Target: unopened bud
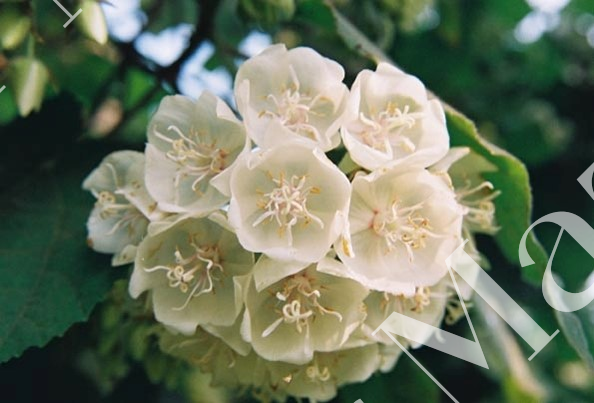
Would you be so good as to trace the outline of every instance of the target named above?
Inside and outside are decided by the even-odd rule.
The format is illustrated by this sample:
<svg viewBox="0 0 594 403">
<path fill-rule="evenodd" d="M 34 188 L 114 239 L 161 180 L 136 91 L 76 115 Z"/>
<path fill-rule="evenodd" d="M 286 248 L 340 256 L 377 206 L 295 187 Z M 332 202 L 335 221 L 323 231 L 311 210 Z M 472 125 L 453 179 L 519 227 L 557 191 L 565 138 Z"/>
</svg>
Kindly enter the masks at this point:
<svg viewBox="0 0 594 403">
<path fill-rule="evenodd" d="M 49 77 L 49 72 L 43 63 L 35 58 L 27 57 L 21 57 L 11 60 L 9 73 L 9 77 L 17 105 L 21 116 L 28 116 L 33 110 L 38 111 L 40 108 L 43 100 L 45 88 Z"/>
<path fill-rule="evenodd" d="M 105 44 L 108 39 L 108 32 L 105 17 L 100 5 L 96 0 L 84 0 L 80 2 L 80 7 L 83 11 L 75 21 L 75 22 L 81 30 L 86 36 L 100 44 Z"/>
</svg>

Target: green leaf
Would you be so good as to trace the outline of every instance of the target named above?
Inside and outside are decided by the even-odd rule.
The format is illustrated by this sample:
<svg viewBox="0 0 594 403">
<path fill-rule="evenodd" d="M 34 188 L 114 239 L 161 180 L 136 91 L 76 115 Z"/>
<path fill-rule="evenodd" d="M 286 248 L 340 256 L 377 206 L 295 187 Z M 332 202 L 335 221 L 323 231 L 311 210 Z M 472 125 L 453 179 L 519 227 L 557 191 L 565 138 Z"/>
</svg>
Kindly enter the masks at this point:
<svg viewBox="0 0 594 403">
<path fill-rule="evenodd" d="M 496 216 L 498 224 L 501 228 L 495 236 L 496 241 L 507 259 L 514 263 L 519 264 L 518 247 L 522 236 L 531 223 L 532 203 L 532 196 L 528 173 L 526 167 L 515 157 L 480 137 L 475 125 L 466 117 L 451 107 L 446 105 L 447 124 L 451 139 L 452 146 L 467 146 L 497 167 L 498 171 L 484 174 L 485 178 L 491 182 L 501 193 L 494 201 L 496 208 Z M 527 238 L 527 247 L 531 257 L 533 257 L 535 264 L 523 268 L 523 277 L 536 285 L 540 285 L 548 258 L 547 254 L 532 232 Z"/>
<path fill-rule="evenodd" d="M 562 312 L 554 309 L 556 318 L 569 344 L 573 347 L 580 357 L 594 374 L 594 304 L 590 303 L 586 307 L 574 312 Z M 546 287 L 544 290 L 547 294 L 549 298 L 556 301 L 558 305 L 566 305 L 563 299 L 563 295 L 558 293 L 553 287 Z M 561 286 L 563 285 L 560 278 L 556 276 L 555 280 Z M 587 281 L 585 286 L 588 286 Z"/>
<path fill-rule="evenodd" d="M 149 14 L 148 29 L 149 32 L 158 33 L 165 29 L 185 23 L 194 25 L 196 23 L 197 9 L 197 3 L 202 3 L 191 0 L 162 1 L 157 0 L 151 1 L 143 1 L 142 8 Z"/>
<path fill-rule="evenodd" d="M 334 30 L 336 29 L 334 14 L 330 7 L 322 0 L 302 0 L 297 3 L 297 8 L 295 18 L 301 21 L 318 26 L 325 29 Z"/>
<path fill-rule="evenodd" d="M 75 144 L 73 140 L 79 135 L 80 124 L 75 116 L 78 109 L 61 98 L 40 114 L 26 120 L 19 120 L 2 130 L 21 139 L 22 145 L 15 140 L 10 149 L 1 151 L 1 185 L 10 184 L 3 189 L 0 199 L 0 311 L 0 363 L 19 355 L 30 346 L 42 346 L 55 336 L 62 335 L 73 323 L 86 320 L 95 304 L 102 300 L 110 288 L 116 271 L 109 266 L 109 258 L 95 253 L 87 247 L 85 223 L 93 202 L 91 197 L 81 190 L 81 181 L 107 150 L 97 148 L 91 144 Z M 66 109 L 73 113 L 72 119 L 59 113 Z M 51 127 L 51 133 L 46 130 Z"/>
<path fill-rule="evenodd" d="M 376 63 L 383 61 L 391 62 L 389 57 L 375 44 L 371 41 L 354 25 L 346 18 L 333 6 L 329 5 L 329 8 L 334 16 L 337 32 L 347 46 L 358 53 L 362 56 L 368 58 Z"/>
<path fill-rule="evenodd" d="M 429 403 L 438 402 L 440 397 L 441 392 L 438 386 L 408 357 L 403 353 L 399 358 L 393 371 L 387 374 L 375 375 L 368 380 L 361 384 L 347 385 L 339 390 L 339 403 L 352 403 L 359 399 L 365 402 L 395 402 L 418 403 Z M 431 367 L 428 371 L 432 372 Z"/>
</svg>

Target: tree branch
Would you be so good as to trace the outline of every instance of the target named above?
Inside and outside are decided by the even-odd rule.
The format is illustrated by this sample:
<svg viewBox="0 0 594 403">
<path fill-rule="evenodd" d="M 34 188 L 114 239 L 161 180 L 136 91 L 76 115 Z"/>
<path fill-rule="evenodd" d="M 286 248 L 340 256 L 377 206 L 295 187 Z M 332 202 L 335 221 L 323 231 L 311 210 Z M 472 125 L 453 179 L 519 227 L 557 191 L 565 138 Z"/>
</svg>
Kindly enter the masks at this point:
<svg viewBox="0 0 594 403">
<path fill-rule="evenodd" d="M 179 57 L 170 66 L 161 67 L 142 56 L 134 47 L 133 42 L 127 43 L 119 43 L 118 47 L 123 57 L 122 63 L 135 66 L 157 77 L 161 84 L 166 84 L 178 92 L 177 79 L 183 65 L 196 51 L 203 41 L 213 39 L 214 23 L 220 1 L 216 0 L 201 0 L 198 9 L 197 22 L 194 30 L 189 39 L 188 45 Z"/>
</svg>

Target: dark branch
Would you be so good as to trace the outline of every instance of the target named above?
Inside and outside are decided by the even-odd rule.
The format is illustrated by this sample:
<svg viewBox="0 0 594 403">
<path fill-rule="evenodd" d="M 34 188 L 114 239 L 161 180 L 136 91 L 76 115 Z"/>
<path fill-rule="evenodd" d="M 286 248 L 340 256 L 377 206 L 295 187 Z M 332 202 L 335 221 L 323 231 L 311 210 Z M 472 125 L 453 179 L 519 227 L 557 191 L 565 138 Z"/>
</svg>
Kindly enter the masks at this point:
<svg viewBox="0 0 594 403">
<path fill-rule="evenodd" d="M 170 66 L 161 67 L 156 65 L 142 56 L 134 47 L 133 42 L 117 44 L 123 57 L 122 63 L 135 66 L 155 76 L 161 84 L 166 84 L 178 92 L 177 79 L 183 65 L 195 52 L 204 40 L 212 40 L 214 35 L 214 23 L 217 11 L 220 1 L 216 0 L 201 0 L 198 9 L 197 22 L 194 30 L 189 39 L 188 45 L 179 57 Z"/>
</svg>

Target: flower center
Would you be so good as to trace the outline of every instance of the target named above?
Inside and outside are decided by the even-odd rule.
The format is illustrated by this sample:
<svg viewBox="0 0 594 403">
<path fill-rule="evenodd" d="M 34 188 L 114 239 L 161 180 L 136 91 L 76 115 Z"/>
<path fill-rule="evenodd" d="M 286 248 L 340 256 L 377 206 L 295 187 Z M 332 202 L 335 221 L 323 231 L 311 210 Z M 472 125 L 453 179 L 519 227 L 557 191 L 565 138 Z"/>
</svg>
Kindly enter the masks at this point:
<svg viewBox="0 0 594 403">
<path fill-rule="evenodd" d="M 373 229 L 376 234 L 384 239 L 387 253 L 394 251 L 399 245 L 405 246 L 410 261 L 414 261 L 414 250 L 425 248 L 427 237 L 437 237 L 438 235 L 432 232 L 429 220 L 421 215 L 419 210 L 423 209 L 423 202 L 421 202 L 409 207 L 401 207 L 397 201 L 394 201 L 389 209 L 375 214 L 370 227 Z"/>
<path fill-rule="evenodd" d="M 319 290 L 314 288 L 312 284 L 312 279 L 305 274 L 298 274 L 289 277 L 283 284 L 282 289 L 275 294 L 278 305 L 282 304 L 281 308 L 276 310 L 280 317 L 262 332 L 262 337 L 266 337 L 273 333 L 281 323 L 294 324 L 298 333 L 302 333 L 304 329 L 308 329 L 310 321 L 314 319 L 316 314 L 327 314 L 335 316 L 340 321 L 342 321 L 342 315 L 334 310 L 322 306 L 319 301 L 321 294 Z"/>
<path fill-rule="evenodd" d="M 421 112 L 411 112 L 409 105 L 405 105 L 401 110 L 394 102 L 388 102 L 386 109 L 375 115 L 367 116 L 363 113 L 360 113 L 360 122 L 366 127 L 359 132 L 359 137 L 362 142 L 370 147 L 383 152 L 388 152 L 394 147 L 399 147 L 407 153 L 411 153 L 415 151 L 416 147 L 409 137 L 402 133 L 405 129 L 411 129 L 424 114 Z"/>
<path fill-rule="evenodd" d="M 290 180 L 286 180 L 284 173 L 280 173 L 278 180 L 270 175 L 273 182 L 276 186 L 273 190 L 262 195 L 262 198 L 258 202 L 258 207 L 265 211 L 253 222 L 253 228 L 268 220 L 268 222 L 276 221 L 279 228 L 279 236 L 283 237 L 286 232 L 289 244 L 292 244 L 292 228 L 301 220 L 306 225 L 313 221 L 322 229 L 324 225 L 321 219 L 307 210 L 307 199 L 310 194 L 320 194 L 320 189 L 313 186 L 306 186 L 306 175 L 301 176 L 293 175 Z"/>
<path fill-rule="evenodd" d="M 96 205 L 99 209 L 99 217 L 103 220 L 105 220 L 119 216 L 119 218 L 112 227 L 105 235 L 114 235 L 121 227 L 127 227 L 131 229 L 133 224 L 139 219 L 143 219 L 144 217 L 142 213 L 134 206 L 128 202 L 118 202 L 116 194 L 108 191 L 102 191 L 98 193 L 93 192 L 97 200 Z"/>
<path fill-rule="evenodd" d="M 151 268 L 145 268 L 144 270 L 149 273 L 159 271 L 165 271 L 170 287 L 179 289 L 183 294 L 188 294 L 186 301 L 182 306 L 174 308 L 174 310 L 183 310 L 189 303 L 192 298 L 214 291 L 213 280 L 222 280 L 217 276 L 223 272 L 222 260 L 217 246 L 211 246 L 199 247 L 193 239 L 190 244 L 195 251 L 185 258 L 177 246 L 174 255 L 174 264 L 166 265 L 158 265 Z"/>
<path fill-rule="evenodd" d="M 273 110 L 263 110 L 258 117 L 267 116 L 279 119 L 281 124 L 298 134 L 316 141 L 321 141 L 321 135 L 314 125 L 310 124 L 310 115 L 319 116 L 324 116 L 324 113 L 314 110 L 329 100 L 320 94 L 314 97 L 300 91 L 300 84 L 293 66 L 289 66 L 291 81 L 288 87 L 282 86 L 279 97 L 271 93 L 265 98 L 274 104 Z"/>
<path fill-rule="evenodd" d="M 175 133 L 180 137 L 174 140 L 157 132 L 154 133 L 158 138 L 170 144 L 171 148 L 166 154 L 167 158 L 178 164 L 180 168 L 175 175 L 174 185 L 177 189 L 182 178 L 193 177 L 192 190 L 199 193 L 198 185 L 205 179 L 211 177 L 221 172 L 225 169 L 226 164 L 225 160 L 228 154 L 225 150 L 216 147 L 215 141 L 209 144 L 201 141 L 202 133 L 191 130 L 188 137 L 176 126 L 172 125 L 167 128 Z"/>
<path fill-rule="evenodd" d="M 488 231 L 496 231 L 495 220 L 495 207 L 493 200 L 502 192 L 498 191 L 493 191 L 494 187 L 490 182 L 486 181 L 473 188 L 468 185 L 464 188 L 456 191 L 457 201 L 464 207 L 465 211 L 464 219 L 468 222 L 476 225 L 483 230 Z"/>
</svg>

